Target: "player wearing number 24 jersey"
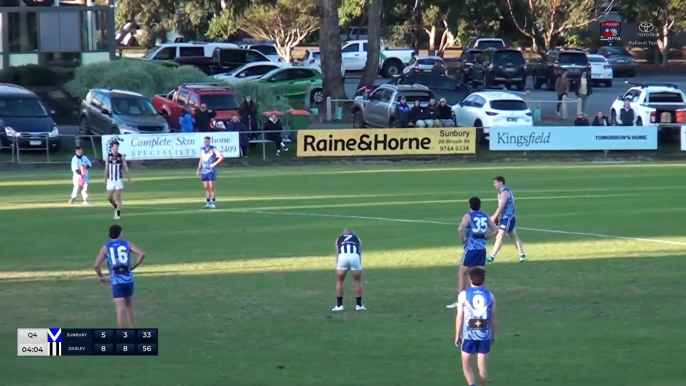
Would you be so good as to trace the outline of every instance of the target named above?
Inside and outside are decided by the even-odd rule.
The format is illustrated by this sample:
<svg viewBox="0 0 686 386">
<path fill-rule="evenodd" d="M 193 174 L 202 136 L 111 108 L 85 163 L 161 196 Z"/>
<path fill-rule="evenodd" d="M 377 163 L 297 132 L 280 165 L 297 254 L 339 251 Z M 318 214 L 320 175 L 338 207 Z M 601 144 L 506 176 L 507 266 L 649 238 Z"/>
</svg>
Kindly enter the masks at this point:
<svg viewBox="0 0 686 386">
<path fill-rule="evenodd" d="M 479 267 L 470 269 L 469 276 L 472 286 L 459 293 L 456 320 L 455 345 L 461 348 L 463 373 L 467 382 L 470 386 L 475 386 L 476 382 L 472 369 L 472 356 L 476 354 L 480 380 L 479 385 L 487 385 L 488 381 L 487 365 L 491 346 L 496 340 L 496 304 L 495 297 L 489 290 L 484 287 L 485 281 L 485 270 Z"/>
<path fill-rule="evenodd" d="M 122 228 L 117 225 L 112 225 L 109 230 L 109 235 L 110 241 L 106 245 L 102 247 L 96 259 L 94 268 L 100 280 L 103 285 L 107 284 L 108 280 L 112 288 L 112 296 L 116 307 L 118 327 L 122 328 L 124 324 L 124 320 L 128 318 L 130 328 L 135 326 L 135 317 L 133 305 L 134 283 L 134 277 L 133 270 L 141 265 L 146 256 L 145 252 L 134 244 L 122 239 Z M 103 276 L 101 268 L 102 264 L 106 259 L 109 270 L 109 279 Z M 138 257 L 136 262 L 132 266 L 131 259 L 131 252 L 135 253 Z"/>
</svg>

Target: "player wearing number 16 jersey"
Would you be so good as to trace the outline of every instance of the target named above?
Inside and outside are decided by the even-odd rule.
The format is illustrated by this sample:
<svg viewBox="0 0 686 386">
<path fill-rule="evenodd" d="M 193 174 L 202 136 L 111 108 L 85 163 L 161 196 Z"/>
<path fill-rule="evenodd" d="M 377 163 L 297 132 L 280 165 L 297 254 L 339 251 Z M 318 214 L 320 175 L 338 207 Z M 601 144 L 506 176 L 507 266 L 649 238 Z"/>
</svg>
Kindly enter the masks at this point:
<svg viewBox="0 0 686 386">
<path fill-rule="evenodd" d="M 123 328 L 125 320 L 128 316 L 129 326 L 133 328 L 135 324 L 135 317 L 133 305 L 134 283 L 134 279 L 133 270 L 141 265 L 146 256 L 145 252 L 134 244 L 122 239 L 122 228 L 117 225 L 112 225 L 109 230 L 109 237 L 111 241 L 101 248 L 95 262 L 94 268 L 100 280 L 103 285 L 107 284 L 108 279 L 103 276 L 101 268 L 102 263 L 106 260 L 109 270 L 109 281 L 112 288 L 112 294 L 116 308 L 118 328 Z M 138 257 L 134 265 L 131 264 L 131 252 L 135 253 Z"/>
<path fill-rule="evenodd" d="M 491 346 L 496 340 L 496 301 L 494 295 L 484 287 L 485 281 L 485 270 L 481 268 L 473 268 L 468 272 L 472 286 L 459 294 L 456 321 L 455 345 L 461 348 L 463 373 L 467 382 L 470 386 L 477 386 L 472 369 L 472 357 L 476 354 L 480 380 L 479 385 L 486 386 L 488 382 L 487 364 Z"/>
<path fill-rule="evenodd" d="M 469 269 L 475 267 L 484 267 L 486 263 L 486 241 L 496 235 L 497 228 L 486 213 L 480 211 L 481 207 L 481 200 L 477 197 L 472 197 L 469 201 L 470 211 L 464 215 L 458 229 L 459 236 L 464 247 L 462 259 L 458 274 L 458 294 L 465 290 L 466 284 Z M 448 308 L 456 308 L 458 303 L 453 303 L 446 306 Z"/>
</svg>

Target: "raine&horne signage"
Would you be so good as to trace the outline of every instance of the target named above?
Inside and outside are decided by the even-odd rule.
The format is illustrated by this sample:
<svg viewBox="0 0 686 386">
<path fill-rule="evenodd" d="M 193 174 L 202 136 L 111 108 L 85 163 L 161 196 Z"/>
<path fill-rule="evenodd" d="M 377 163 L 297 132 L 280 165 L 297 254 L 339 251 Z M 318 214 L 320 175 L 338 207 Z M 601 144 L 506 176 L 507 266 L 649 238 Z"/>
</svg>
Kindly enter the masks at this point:
<svg viewBox="0 0 686 386">
<path fill-rule="evenodd" d="M 658 146 L 657 139 L 657 127 L 653 126 L 542 126 L 538 127 L 491 127 L 490 132 L 490 150 L 497 151 L 566 151 L 607 150 L 656 150 Z"/>
<path fill-rule="evenodd" d="M 128 160 L 160 160 L 200 158 L 200 148 L 204 145 L 204 137 L 209 136 L 211 140 L 211 144 L 219 149 L 226 158 L 236 158 L 240 157 L 239 137 L 237 132 L 218 132 L 214 133 L 180 133 L 148 134 L 102 135 L 102 147 L 103 161 L 110 152 L 111 146 L 114 141 L 119 142 L 119 152 L 125 155 Z"/>
</svg>

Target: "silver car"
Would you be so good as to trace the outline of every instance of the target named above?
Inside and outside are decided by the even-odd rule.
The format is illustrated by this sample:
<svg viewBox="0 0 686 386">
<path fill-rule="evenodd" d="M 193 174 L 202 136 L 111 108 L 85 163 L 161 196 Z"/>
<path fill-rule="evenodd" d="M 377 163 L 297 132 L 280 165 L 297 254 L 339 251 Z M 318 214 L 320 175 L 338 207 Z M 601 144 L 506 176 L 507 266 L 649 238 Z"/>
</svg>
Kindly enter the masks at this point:
<svg viewBox="0 0 686 386">
<path fill-rule="evenodd" d="M 355 97 L 352 112 L 354 116 L 353 123 L 353 128 L 378 127 L 383 128 L 394 127 L 395 117 L 395 109 L 401 98 L 405 97 L 408 105 L 412 106 L 415 101 L 419 101 L 420 105 L 424 107 L 428 105 L 430 100 L 436 97 L 434 93 L 427 87 L 420 85 L 397 85 L 385 84 L 367 92 L 360 96 Z"/>
<path fill-rule="evenodd" d="M 123 90 L 101 89 L 91 89 L 81 104 L 80 117 L 80 135 L 101 134 L 164 133 L 169 132 L 169 127 L 166 121 L 155 109 L 150 101 L 140 94 Z"/>
</svg>

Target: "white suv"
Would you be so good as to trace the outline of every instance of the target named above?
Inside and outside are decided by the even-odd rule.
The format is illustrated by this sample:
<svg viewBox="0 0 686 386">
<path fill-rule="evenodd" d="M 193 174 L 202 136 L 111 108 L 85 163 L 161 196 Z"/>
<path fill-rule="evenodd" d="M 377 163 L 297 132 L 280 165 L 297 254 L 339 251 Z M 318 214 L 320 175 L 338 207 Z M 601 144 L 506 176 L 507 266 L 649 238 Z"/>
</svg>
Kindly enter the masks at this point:
<svg viewBox="0 0 686 386">
<path fill-rule="evenodd" d="M 141 59 L 146 60 L 173 60 L 182 57 L 199 57 L 197 56 L 211 57 L 215 48 L 238 48 L 237 44 L 227 43 L 205 42 L 179 42 L 175 43 L 167 43 L 158 45 L 146 53 Z"/>
<path fill-rule="evenodd" d="M 533 114 L 523 99 L 519 96 L 512 93 L 497 91 L 474 92 L 460 103 L 453 106 L 452 110 L 458 126 L 467 127 L 476 127 L 478 131 L 477 135 L 479 142 L 484 142 L 489 139 L 489 128 L 493 126 L 533 126 Z"/>
</svg>

